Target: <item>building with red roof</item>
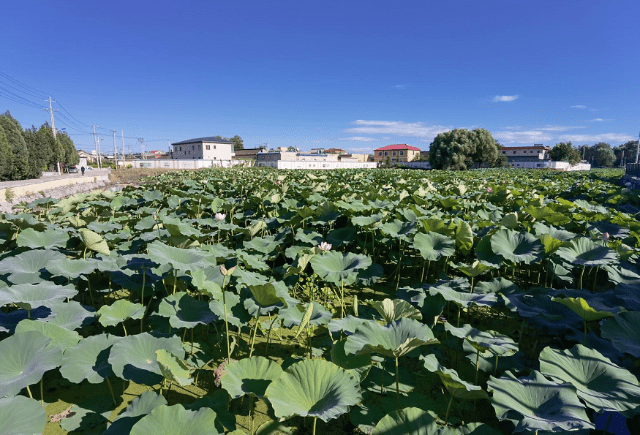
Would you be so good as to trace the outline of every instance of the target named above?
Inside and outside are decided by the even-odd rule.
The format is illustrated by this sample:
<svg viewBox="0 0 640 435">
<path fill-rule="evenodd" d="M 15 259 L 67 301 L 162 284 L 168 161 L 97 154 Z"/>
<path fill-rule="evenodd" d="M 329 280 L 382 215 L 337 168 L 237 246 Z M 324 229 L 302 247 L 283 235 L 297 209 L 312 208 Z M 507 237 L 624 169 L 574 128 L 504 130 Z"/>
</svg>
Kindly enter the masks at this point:
<svg viewBox="0 0 640 435">
<path fill-rule="evenodd" d="M 383 162 L 387 162 L 387 157 L 392 164 L 400 162 L 409 162 L 420 155 L 421 150 L 419 148 L 406 144 L 394 144 L 379 148 L 374 150 L 374 160 L 376 163 Z"/>
</svg>

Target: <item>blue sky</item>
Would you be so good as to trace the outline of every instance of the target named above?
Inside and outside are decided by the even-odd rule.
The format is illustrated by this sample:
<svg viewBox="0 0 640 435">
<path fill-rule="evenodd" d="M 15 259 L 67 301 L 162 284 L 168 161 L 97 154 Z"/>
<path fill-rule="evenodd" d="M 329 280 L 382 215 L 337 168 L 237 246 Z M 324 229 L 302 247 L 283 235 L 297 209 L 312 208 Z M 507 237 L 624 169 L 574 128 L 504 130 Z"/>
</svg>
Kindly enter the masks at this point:
<svg viewBox="0 0 640 435">
<path fill-rule="evenodd" d="M 68 129 L 78 148 L 93 149 L 92 124 L 100 126 L 103 150 L 112 148 L 111 129 L 124 133 L 126 145 L 139 150 L 138 137 L 145 137 L 146 149 L 168 149 L 168 142 L 213 135 L 241 135 L 247 148 L 268 142 L 271 147 L 297 145 L 302 149 L 338 147 L 359 153 L 393 143 L 407 143 L 426 150 L 437 133 L 454 128 L 486 128 L 504 145 L 550 144 L 570 140 L 576 145 L 605 141 L 614 146 L 637 138 L 640 127 L 640 3 L 636 0 L 600 0 L 368 1 L 163 1 L 150 2 L 113 0 L 106 2 L 36 1 L 3 3 L 0 21 L 0 72 L 30 87 L 30 91 L 0 74 L 0 111 L 8 110 L 26 127 L 47 121 L 43 98 L 50 95 L 57 100 L 56 127 Z"/>
</svg>

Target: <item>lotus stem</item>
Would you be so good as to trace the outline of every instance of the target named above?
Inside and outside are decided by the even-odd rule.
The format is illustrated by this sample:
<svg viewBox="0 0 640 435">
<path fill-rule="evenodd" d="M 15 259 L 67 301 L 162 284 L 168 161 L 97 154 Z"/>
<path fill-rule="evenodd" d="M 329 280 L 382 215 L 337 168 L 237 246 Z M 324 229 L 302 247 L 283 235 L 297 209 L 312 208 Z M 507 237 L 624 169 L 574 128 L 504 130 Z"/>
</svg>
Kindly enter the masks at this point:
<svg viewBox="0 0 640 435">
<path fill-rule="evenodd" d="M 588 321 L 584 320 L 584 339 L 582 344 L 585 346 L 586 346 L 587 342 L 587 322 Z"/>
<path fill-rule="evenodd" d="M 399 383 L 399 369 L 398 365 L 399 365 L 398 357 L 396 355 L 395 360 L 396 382 L 396 393 L 397 405 L 397 409 L 400 410 L 400 402 Z"/>
<path fill-rule="evenodd" d="M 116 401 L 112 386 L 109 380 L 109 378 L 106 378 L 107 384 L 111 394 L 113 401 L 114 405 L 117 406 L 117 401 Z"/>
<path fill-rule="evenodd" d="M 251 340 L 251 342 L 249 358 L 251 358 L 253 353 L 256 335 L 259 322 L 260 309 L 259 305 L 258 308 L 255 319 L 255 323 L 253 333 Z"/>
<path fill-rule="evenodd" d="M 127 331 L 123 320 L 122 325 L 123 325 L 124 335 L 127 336 Z"/>
<path fill-rule="evenodd" d="M 193 328 L 191 328 L 191 346 L 190 355 L 193 355 L 194 343 L 194 331 L 195 327 Z"/>
<path fill-rule="evenodd" d="M 146 275 L 145 268 L 146 267 L 142 266 L 143 276 L 142 290 L 141 297 L 141 303 L 144 307 L 144 293 L 146 281 Z M 143 328 L 144 312 L 143 315 L 140 321 L 140 331 L 141 333 L 143 332 Z"/>
<path fill-rule="evenodd" d="M 33 396 L 30 389 L 28 385 L 27 384 L 26 388 L 28 392 L 30 398 L 33 399 Z"/>
<path fill-rule="evenodd" d="M 496 355 L 494 371 L 494 377 L 497 373 L 498 365 L 498 360 L 499 356 L 497 355 Z"/>
<path fill-rule="evenodd" d="M 384 394 L 384 378 L 385 370 L 383 362 L 380 363 L 381 371 L 381 381 L 380 394 Z"/>
<path fill-rule="evenodd" d="M 255 413 L 254 406 L 254 397 L 252 394 L 250 397 L 250 407 L 251 427 L 251 432 L 250 430 L 251 435 L 255 434 L 254 433 L 254 417 Z"/>
<path fill-rule="evenodd" d="M 480 351 L 476 349 L 477 354 L 476 352 L 475 370 L 475 385 L 478 385 L 478 371 L 479 353 Z"/>
<path fill-rule="evenodd" d="M 597 280 L 597 277 L 599 269 L 599 266 L 596 266 L 595 273 L 595 275 L 593 279 L 592 290 L 594 293 L 596 289 Z"/>
<path fill-rule="evenodd" d="M 317 434 L 316 433 L 316 429 L 317 417 L 314 417 L 313 426 L 313 433 L 312 431 L 313 435 Z"/>
<path fill-rule="evenodd" d="M 227 362 L 231 362 L 230 355 L 230 342 L 229 335 L 228 320 L 227 313 L 226 298 L 224 290 L 225 283 L 226 279 L 226 274 L 223 278 L 222 292 L 223 298 L 223 305 L 224 315 L 226 334 L 227 357 Z"/>
<path fill-rule="evenodd" d="M 344 282 L 342 278 L 341 279 L 341 318 L 344 318 L 344 308 L 345 310 L 344 301 Z"/>
<path fill-rule="evenodd" d="M 475 277 L 471 276 L 471 285 L 470 294 L 474 293 L 473 292 L 474 284 L 474 278 Z"/>
<path fill-rule="evenodd" d="M 579 280 L 579 284 L 578 288 L 581 289 L 583 288 L 583 276 L 585 269 L 586 266 L 583 266 L 580 275 Z"/>
<path fill-rule="evenodd" d="M 41 399 L 41 403 L 44 407 L 44 397 L 43 380 L 44 379 L 42 376 L 40 383 L 40 389 Z"/>
<path fill-rule="evenodd" d="M 95 308 L 95 304 L 93 298 L 92 291 L 90 283 L 90 282 L 87 278 L 87 283 L 90 296 L 91 303 L 94 308 Z"/>
<path fill-rule="evenodd" d="M 450 401 L 449 401 L 446 412 L 445 417 L 445 424 L 446 426 L 448 422 L 448 418 L 451 405 L 453 400 L 453 396 L 451 395 Z"/>
</svg>

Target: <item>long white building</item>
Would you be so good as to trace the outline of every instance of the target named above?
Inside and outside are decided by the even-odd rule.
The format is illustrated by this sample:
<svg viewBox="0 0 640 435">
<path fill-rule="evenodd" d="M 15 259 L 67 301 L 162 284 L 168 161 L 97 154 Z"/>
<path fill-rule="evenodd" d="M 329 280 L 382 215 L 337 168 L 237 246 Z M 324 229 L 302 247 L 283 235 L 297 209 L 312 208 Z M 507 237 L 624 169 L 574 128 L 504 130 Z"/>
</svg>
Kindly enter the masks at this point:
<svg viewBox="0 0 640 435">
<path fill-rule="evenodd" d="M 372 162 L 361 162 L 356 158 L 349 156 L 340 156 L 336 154 L 329 154 L 317 152 L 270 151 L 258 153 L 257 157 L 256 166 L 261 167 L 270 167 L 280 169 L 307 169 L 320 170 L 343 169 L 370 168 L 376 168 L 378 163 Z"/>
</svg>

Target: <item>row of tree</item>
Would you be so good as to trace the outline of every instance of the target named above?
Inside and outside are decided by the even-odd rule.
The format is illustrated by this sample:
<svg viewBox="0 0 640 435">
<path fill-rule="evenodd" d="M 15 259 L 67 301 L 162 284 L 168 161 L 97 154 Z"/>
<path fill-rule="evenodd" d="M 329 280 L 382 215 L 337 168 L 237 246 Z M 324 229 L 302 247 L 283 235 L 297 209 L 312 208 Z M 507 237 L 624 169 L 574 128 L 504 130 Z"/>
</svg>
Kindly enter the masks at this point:
<svg viewBox="0 0 640 435">
<path fill-rule="evenodd" d="M 39 178 L 44 170 L 57 170 L 57 163 L 64 165 L 75 165 L 80 161 L 74 144 L 70 137 L 65 133 L 58 132 L 55 140 L 51 128 L 48 123 L 43 124 L 39 129 L 34 126 L 24 131 L 19 122 L 7 111 L 0 116 L 0 181 Z"/>
<path fill-rule="evenodd" d="M 573 165 L 583 160 L 590 163 L 595 167 L 604 167 L 621 166 L 625 163 L 631 162 L 635 162 L 638 141 L 629 141 L 624 144 L 614 147 L 607 143 L 603 142 L 599 142 L 592 146 L 584 145 L 578 147 L 574 147 L 571 142 L 562 142 L 555 145 L 550 152 L 550 158 L 555 161 L 567 161 Z"/>
<path fill-rule="evenodd" d="M 471 131 L 466 129 L 455 129 L 437 135 L 430 145 L 429 161 L 433 169 L 465 170 L 472 167 L 501 167 L 506 165 L 506 158 L 500 154 L 501 145 L 493 138 L 490 132 L 484 129 L 476 129 Z"/>
</svg>

